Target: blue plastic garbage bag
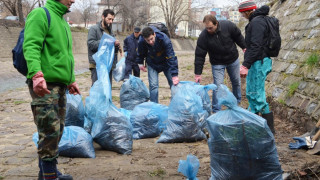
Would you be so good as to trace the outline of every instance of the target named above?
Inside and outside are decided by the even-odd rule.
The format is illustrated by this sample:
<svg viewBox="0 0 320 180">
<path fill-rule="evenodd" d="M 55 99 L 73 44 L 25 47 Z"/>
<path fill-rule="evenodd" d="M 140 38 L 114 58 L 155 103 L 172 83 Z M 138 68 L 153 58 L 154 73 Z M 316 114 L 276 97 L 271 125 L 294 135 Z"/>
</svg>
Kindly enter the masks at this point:
<svg viewBox="0 0 320 180">
<path fill-rule="evenodd" d="M 199 84 L 192 81 L 180 81 L 178 85 L 172 86 L 171 87 L 171 99 L 173 98 L 176 93 L 177 93 L 179 89 L 183 88 L 184 86 L 188 84 L 189 85 L 195 85 Z"/>
<path fill-rule="evenodd" d="M 65 126 L 76 126 L 83 127 L 84 125 L 84 117 L 85 111 L 84 106 L 82 100 L 82 96 L 78 94 L 78 95 L 69 94 L 69 93 L 67 90 L 66 97 L 67 97 L 66 112 Z"/>
<path fill-rule="evenodd" d="M 136 106 L 133 110 L 131 114 L 130 120 L 133 127 L 133 139 L 136 139 L 151 138 L 159 136 L 162 131 L 165 127 L 165 123 L 168 117 L 168 107 L 163 105 L 152 102 L 146 102 Z"/>
<path fill-rule="evenodd" d="M 112 102 L 111 90 L 111 86 L 109 77 L 109 73 L 112 67 L 114 56 L 114 46 L 115 38 L 105 33 L 104 33 L 100 41 L 99 47 L 97 53 L 94 54 L 93 57 L 96 63 L 97 73 L 98 79 L 93 85 L 90 90 L 90 95 L 86 98 L 85 109 L 85 120 L 84 127 L 87 132 L 91 132 L 91 128 L 94 120 L 103 115 L 100 114 L 105 114 L 109 106 Z"/>
<path fill-rule="evenodd" d="M 218 90 L 217 95 L 219 99 L 218 103 L 227 106 L 227 110 L 222 110 L 212 115 L 207 119 L 208 129 L 210 136 L 208 143 L 211 161 L 210 163 L 211 173 L 211 180 L 218 179 L 243 179 L 272 180 L 282 179 L 282 172 L 276 147 L 274 137 L 265 120 L 259 116 L 237 106 L 237 100 L 225 85 L 221 85 Z"/>
<path fill-rule="evenodd" d="M 67 157 L 76 158 L 95 158 L 95 151 L 93 145 L 93 140 L 91 135 L 86 132 L 83 128 L 76 126 L 66 126 L 64 129 L 63 134 L 58 146 L 59 154 L 59 155 Z M 39 139 L 38 132 L 35 132 L 33 136 L 33 140 L 37 147 L 37 143 Z"/>
<path fill-rule="evenodd" d="M 114 43 L 115 39 L 111 36 L 104 33 L 100 41 L 98 52 L 93 55 L 96 64 L 98 79 L 93 85 L 90 90 L 90 95 L 86 99 L 86 103 L 85 124 L 85 128 L 90 131 L 93 138 L 103 149 L 110 150 L 120 153 L 125 154 L 130 154 L 132 150 L 132 127 L 130 122 L 126 115 L 123 114 L 118 108 L 113 105 L 112 101 L 111 90 L 111 86 L 109 77 L 109 73 L 112 67 L 112 63 L 114 58 Z"/>
<path fill-rule="evenodd" d="M 166 128 L 161 135 L 157 142 L 160 143 L 186 142 L 193 142 L 201 140 L 206 139 L 206 135 L 201 131 L 204 126 L 204 120 L 200 121 L 201 119 L 205 119 L 209 115 L 204 109 L 203 111 L 203 106 L 201 98 L 196 94 L 192 85 L 188 85 L 184 88 L 179 90 L 175 95 L 170 103 L 169 107 L 168 116 L 168 120 L 166 126 Z"/>
<path fill-rule="evenodd" d="M 125 66 L 126 68 L 125 61 L 127 52 L 125 52 L 125 56 L 120 59 L 120 61 L 116 64 L 116 68 L 112 71 L 112 75 L 115 81 L 118 82 L 123 80 L 125 76 Z"/>
<path fill-rule="evenodd" d="M 132 111 L 131 110 L 127 110 L 123 108 L 120 108 L 120 112 L 126 116 L 128 120 L 129 119 L 130 120 L 131 115 Z"/>
<path fill-rule="evenodd" d="M 150 97 L 150 93 L 148 89 L 141 79 L 137 77 L 130 75 L 128 80 L 122 84 L 120 91 L 120 107 L 129 110 L 133 110 L 135 106 L 144 102 L 146 102 L 148 101 Z"/>
<path fill-rule="evenodd" d="M 198 178 L 196 176 L 198 172 L 200 165 L 200 163 L 197 157 L 193 155 L 189 154 L 188 156 L 187 154 L 187 160 L 179 160 L 179 163 L 178 172 L 182 173 L 183 175 L 187 177 L 187 180 L 198 180 Z"/>
<path fill-rule="evenodd" d="M 172 86 L 171 89 L 171 99 L 172 99 L 179 89 L 183 89 L 187 87 L 185 86 L 192 87 L 193 87 L 196 94 L 200 96 L 202 100 L 203 105 L 203 109 L 205 109 L 208 113 L 210 116 L 212 107 L 211 106 L 211 100 L 209 94 L 208 96 L 208 91 L 210 90 L 214 90 L 217 88 L 215 84 L 209 84 L 204 86 L 194 82 L 190 81 L 182 81 L 176 86 Z"/>
<path fill-rule="evenodd" d="M 106 115 L 98 118 L 99 120 L 93 122 L 91 134 L 94 139 L 94 141 L 98 143 L 103 149 L 113 151 L 122 154 L 131 154 L 133 141 L 132 140 L 132 126 L 129 119 L 122 113 L 120 111 L 114 104 L 110 105 Z"/>
</svg>

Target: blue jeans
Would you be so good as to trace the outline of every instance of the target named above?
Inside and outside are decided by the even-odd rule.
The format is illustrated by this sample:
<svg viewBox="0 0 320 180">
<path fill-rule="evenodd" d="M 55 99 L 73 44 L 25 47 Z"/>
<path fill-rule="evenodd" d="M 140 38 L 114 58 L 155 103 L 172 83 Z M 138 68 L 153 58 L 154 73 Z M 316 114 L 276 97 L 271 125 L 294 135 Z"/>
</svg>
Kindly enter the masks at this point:
<svg viewBox="0 0 320 180">
<path fill-rule="evenodd" d="M 152 67 L 148 66 L 148 75 L 149 85 L 150 97 L 150 101 L 153 102 L 158 103 L 158 97 L 159 79 L 159 73 L 155 70 Z M 168 69 L 164 71 L 163 72 L 167 79 L 168 83 L 171 89 L 172 84 L 173 84 L 171 75 L 169 69 Z"/>
<path fill-rule="evenodd" d="M 237 100 L 238 103 L 240 103 L 241 99 L 241 88 L 240 69 L 240 63 L 238 58 L 236 61 L 231 64 L 227 65 L 212 65 L 212 71 L 214 83 L 218 88 L 220 84 L 223 84 L 224 78 L 225 69 L 227 69 L 228 74 L 230 78 L 232 85 L 232 91 Z M 215 112 L 219 111 L 221 108 L 222 107 L 218 105 L 218 98 L 216 97 L 216 93 L 214 90 L 212 98 L 212 111 Z"/>
</svg>

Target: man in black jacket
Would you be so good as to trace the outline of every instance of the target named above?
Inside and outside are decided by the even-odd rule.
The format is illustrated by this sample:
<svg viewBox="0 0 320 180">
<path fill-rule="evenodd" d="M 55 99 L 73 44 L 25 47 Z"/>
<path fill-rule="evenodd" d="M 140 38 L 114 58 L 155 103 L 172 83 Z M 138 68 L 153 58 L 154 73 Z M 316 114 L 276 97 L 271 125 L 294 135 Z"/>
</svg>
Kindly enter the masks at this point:
<svg viewBox="0 0 320 180">
<path fill-rule="evenodd" d="M 230 21 L 225 20 L 217 21 L 214 15 L 210 15 L 205 16 L 203 20 L 206 29 L 202 31 L 199 37 L 197 42 L 197 46 L 195 52 L 195 71 L 195 81 L 200 83 L 201 77 L 202 72 L 206 54 L 209 53 L 209 57 L 212 68 L 212 72 L 213 76 L 214 84 L 218 86 L 223 83 L 224 79 L 224 74 L 226 68 L 232 84 L 232 89 L 233 93 L 237 99 L 239 104 L 241 100 L 241 83 L 239 73 L 239 69 L 240 63 L 238 57 L 239 56 L 236 44 L 244 50 L 246 48 L 244 39 L 239 28 L 235 24 Z M 218 102 L 215 91 L 212 98 L 212 111 L 215 112 L 219 111 L 221 108 L 218 104 Z"/>
<path fill-rule="evenodd" d="M 247 49 L 244 55 L 244 61 L 240 68 L 240 76 L 244 78 L 246 77 L 247 84 L 246 89 L 246 96 L 249 102 L 249 111 L 257 114 L 261 113 L 262 117 L 266 119 L 269 127 L 273 133 L 275 132 L 274 127 L 273 113 L 270 111 L 268 103 L 266 101 L 265 86 L 265 82 L 267 75 L 271 72 L 272 68 L 272 61 L 266 51 L 267 47 L 268 29 L 268 25 L 264 17 L 268 15 L 269 11 L 269 6 L 263 6 L 256 10 L 256 3 L 252 0 L 247 0 L 240 3 L 239 7 L 239 11 L 242 15 L 244 17 L 250 21 L 245 28 L 245 40 L 247 47 Z"/>
</svg>

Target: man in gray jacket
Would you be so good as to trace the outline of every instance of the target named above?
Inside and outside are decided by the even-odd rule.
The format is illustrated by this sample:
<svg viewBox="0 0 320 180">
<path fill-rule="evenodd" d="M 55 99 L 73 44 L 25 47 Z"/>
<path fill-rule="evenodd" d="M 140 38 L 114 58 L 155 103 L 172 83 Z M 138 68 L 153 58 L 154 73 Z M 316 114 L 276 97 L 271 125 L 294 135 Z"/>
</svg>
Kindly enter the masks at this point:
<svg viewBox="0 0 320 180">
<path fill-rule="evenodd" d="M 88 37 L 87 44 L 88 48 L 89 68 L 91 72 L 92 86 L 97 79 L 96 63 L 92 56 L 98 51 L 100 40 L 104 32 L 112 36 L 114 36 L 113 32 L 112 31 L 112 24 L 114 20 L 115 16 L 115 13 L 110 9 L 105 9 L 103 12 L 101 17 L 102 19 L 100 22 L 90 28 L 88 35 Z M 119 50 L 121 57 L 122 55 L 122 51 L 119 40 L 115 40 L 115 54 L 112 69 L 109 74 L 111 86 L 112 84 L 112 71 L 115 67 L 117 62 L 117 54 Z"/>
</svg>

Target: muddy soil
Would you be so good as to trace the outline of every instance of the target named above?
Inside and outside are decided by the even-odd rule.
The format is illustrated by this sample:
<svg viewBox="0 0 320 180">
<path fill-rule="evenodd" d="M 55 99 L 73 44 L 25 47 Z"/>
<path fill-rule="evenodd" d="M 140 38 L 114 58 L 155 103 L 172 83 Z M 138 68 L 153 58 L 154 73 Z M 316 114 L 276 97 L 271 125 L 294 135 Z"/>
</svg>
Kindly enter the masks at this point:
<svg viewBox="0 0 320 180">
<path fill-rule="evenodd" d="M 149 139 L 133 140 L 133 149 L 131 155 L 122 155 L 114 152 L 103 150 L 95 143 L 96 159 L 59 157 L 59 162 L 58 166 L 61 171 L 72 175 L 76 180 L 81 179 L 87 180 L 90 179 L 100 180 L 105 179 L 115 179 L 119 180 L 128 179 L 138 180 L 151 179 L 186 179 L 183 175 L 177 172 L 180 159 L 185 159 L 189 153 L 197 156 L 200 161 L 200 168 L 197 176 L 199 180 L 206 180 L 210 178 L 210 156 L 208 146 L 206 140 L 192 143 L 172 143 L 168 144 L 156 143 L 158 137 Z M 30 108 L 30 98 L 27 87 L 23 87 L 7 91 L 0 94 L 0 179 L 37 179 L 38 169 L 36 148 L 32 141 L 32 135 L 36 130 Z M 281 165 L 287 179 L 316 179 L 319 177 L 319 164 L 320 160 L 319 156 L 307 154 L 305 150 L 290 150 L 287 143 L 292 142 L 292 137 L 301 135 L 305 133 L 301 131 L 300 124 L 291 122 L 276 115 L 275 122 L 276 135 L 275 139 Z M 179 77 L 181 81 L 193 81 L 194 77 L 193 66 L 194 57 L 193 52 L 177 52 L 179 63 Z M 166 80 L 162 73 L 160 79 L 159 99 L 161 104 L 169 105 L 170 99 L 170 90 Z M 89 71 L 76 76 L 83 98 L 88 96 L 91 83 Z M 114 104 L 120 108 L 119 101 L 120 88 L 122 83 L 113 82 L 112 95 Z M 211 69 L 207 60 L 202 78 L 203 80 L 201 84 L 207 84 L 212 83 Z M 87 67 L 87 55 L 78 55 L 78 69 Z M 245 82 L 243 79 L 243 101 L 240 106 L 247 108 L 247 102 L 245 96 Z M 142 80 L 148 87 L 147 73 L 142 72 Z M 2 67 L 3 71 L 17 72 L 12 71 L 12 67 Z"/>
</svg>

